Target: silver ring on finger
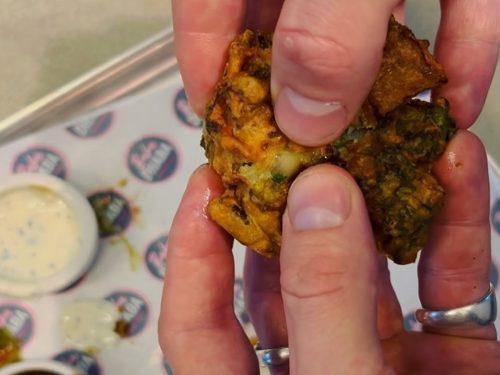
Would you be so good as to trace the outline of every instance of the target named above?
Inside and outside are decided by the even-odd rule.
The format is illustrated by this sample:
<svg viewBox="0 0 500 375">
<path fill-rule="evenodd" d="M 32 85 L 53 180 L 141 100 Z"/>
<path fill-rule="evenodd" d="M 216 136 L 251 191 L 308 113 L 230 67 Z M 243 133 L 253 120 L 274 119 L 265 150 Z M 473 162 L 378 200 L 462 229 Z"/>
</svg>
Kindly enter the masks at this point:
<svg viewBox="0 0 500 375">
<path fill-rule="evenodd" d="M 260 367 L 267 367 L 280 366 L 289 363 L 289 347 L 284 347 L 265 349 L 261 349 L 259 345 L 255 346 L 255 350 L 259 363 Z"/>
<path fill-rule="evenodd" d="M 441 328 L 462 327 L 476 327 L 489 325 L 496 320 L 497 312 L 497 305 L 494 286 L 490 283 L 490 289 L 480 300 L 474 303 L 460 307 L 446 310 L 438 310 L 420 309 L 416 311 L 416 320 L 425 326 Z"/>
</svg>

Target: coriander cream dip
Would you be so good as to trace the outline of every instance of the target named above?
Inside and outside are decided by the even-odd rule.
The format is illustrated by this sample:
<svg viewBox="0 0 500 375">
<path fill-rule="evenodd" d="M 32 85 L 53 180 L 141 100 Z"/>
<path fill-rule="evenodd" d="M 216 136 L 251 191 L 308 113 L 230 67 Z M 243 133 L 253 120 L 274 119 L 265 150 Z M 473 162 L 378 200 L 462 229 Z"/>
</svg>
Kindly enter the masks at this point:
<svg viewBox="0 0 500 375">
<path fill-rule="evenodd" d="M 72 283 L 86 271 L 94 257 L 97 245 L 97 226 L 95 215 L 85 197 L 70 185 L 62 180 L 53 176 L 38 174 L 22 174 L 14 176 L 0 186 L 0 294 L 22 297 L 60 290 Z"/>
<path fill-rule="evenodd" d="M 22 361 L 8 365 L 0 369 L 0 375 L 84 375 L 78 370 L 60 362 L 53 360 L 22 360 Z"/>
<path fill-rule="evenodd" d="M 82 242 L 80 229 L 76 220 L 74 212 L 62 198 L 49 189 L 38 186 L 27 186 L 21 188 L 13 189 L 0 194 L 0 274 L 6 278 L 16 279 L 20 281 L 35 281 L 41 278 L 47 278 L 64 269 L 77 252 Z"/>
</svg>

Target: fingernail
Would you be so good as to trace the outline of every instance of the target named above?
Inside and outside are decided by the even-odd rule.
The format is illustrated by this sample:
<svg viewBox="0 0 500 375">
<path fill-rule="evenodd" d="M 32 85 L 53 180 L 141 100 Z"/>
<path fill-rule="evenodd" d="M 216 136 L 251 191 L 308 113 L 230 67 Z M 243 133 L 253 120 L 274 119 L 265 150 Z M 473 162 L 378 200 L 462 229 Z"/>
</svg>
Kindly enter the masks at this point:
<svg viewBox="0 0 500 375">
<path fill-rule="evenodd" d="M 291 187 L 288 199 L 288 214 L 294 229 L 300 231 L 324 229 L 337 227 L 342 225 L 348 217 L 350 212 L 351 202 L 350 193 L 346 184 L 339 176 L 327 176 L 323 173 L 307 174 L 298 178 Z"/>
<path fill-rule="evenodd" d="M 335 101 L 324 101 L 308 98 L 300 94 L 288 87 L 284 87 L 280 91 L 276 99 L 275 108 L 275 114 L 277 123 L 285 134 L 296 142 L 307 145 L 312 145 L 324 144 L 331 140 L 332 137 L 340 133 L 345 128 L 347 116 L 345 107 L 342 103 Z"/>
<path fill-rule="evenodd" d="M 293 109 L 299 113 L 315 117 L 322 117 L 332 113 L 336 112 L 342 109 L 342 104 L 338 102 L 326 102 L 310 99 L 303 96 L 299 94 L 290 88 L 289 87 L 285 87 L 282 92 L 283 98 L 288 101 Z"/>
<path fill-rule="evenodd" d="M 194 169 L 191 175 L 192 176 L 196 175 L 199 171 L 203 170 L 206 167 L 210 165 L 208 163 L 204 163 L 200 165 Z"/>
</svg>

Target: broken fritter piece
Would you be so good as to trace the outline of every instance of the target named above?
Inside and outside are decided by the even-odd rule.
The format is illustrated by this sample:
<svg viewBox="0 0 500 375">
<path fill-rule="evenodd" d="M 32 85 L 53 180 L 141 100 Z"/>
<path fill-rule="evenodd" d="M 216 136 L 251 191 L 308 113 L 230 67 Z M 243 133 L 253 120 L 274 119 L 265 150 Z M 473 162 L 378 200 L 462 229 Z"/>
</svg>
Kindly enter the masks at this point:
<svg viewBox="0 0 500 375">
<path fill-rule="evenodd" d="M 401 105 L 384 117 L 379 117 L 374 125 L 369 104 L 365 105 L 350 126 L 334 144 L 334 148 L 339 152 L 338 160 L 333 162 L 341 165 L 355 177 L 365 197 L 378 248 L 391 257 L 396 263 L 405 264 L 414 261 L 418 252 L 426 242 L 428 225 L 440 208 L 444 197 L 444 191 L 432 174 L 432 164 L 443 152 L 454 131 L 454 123 L 448 115 L 448 104 L 441 99 L 433 104 L 414 99 Z"/>
<path fill-rule="evenodd" d="M 378 248 L 396 262 L 403 264 L 414 261 L 418 251 L 426 241 L 429 223 L 442 204 L 444 192 L 431 172 L 432 164 L 442 153 L 454 131 L 454 122 L 449 118 L 447 103 L 443 100 L 432 103 L 409 99 L 416 93 L 434 87 L 445 79 L 442 69 L 409 30 L 392 19 L 390 25 L 381 69 L 370 95 L 355 118 L 340 138 L 331 144 L 320 147 L 304 147 L 291 141 L 283 135 L 275 123 L 270 92 L 270 78 L 272 35 L 247 31 L 238 36 L 230 46 L 226 68 L 212 100 L 207 107 L 202 143 L 210 164 L 220 177 L 225 188 L 224 194 L 209 203 L 209 216 L 240 242 L 269 257 L 279 254 L 281 243 L 281 217 L 285 208 L 288 190 L 295 177 L 307 167 L 324 162 L 334 163 L 348 170 L 357 181 L 365 197 Z M 389 93 L 385 98 L 382 94 L 382 88 Z M 398 55 L 411 56 L 406 61 Z M 407 52 L 393 51 L 402 47 Z M 420 55 L 422 59 L 415 59 L 412 55 Z"/>
<path fill-rule="evenodd" d="M 424 40 L 417 40 L 411 30 L 391 19 L 384 49 L 382 62 L 377 77 L 369 95 L 368 99 L 382 116 L 393 110 L 402 103 L 418 94 L 424 90 L 436 87 L 447 82 L 447 78 L 443 68 L 438 63 L 428 50 L 429 43 Z"/>
</svg>

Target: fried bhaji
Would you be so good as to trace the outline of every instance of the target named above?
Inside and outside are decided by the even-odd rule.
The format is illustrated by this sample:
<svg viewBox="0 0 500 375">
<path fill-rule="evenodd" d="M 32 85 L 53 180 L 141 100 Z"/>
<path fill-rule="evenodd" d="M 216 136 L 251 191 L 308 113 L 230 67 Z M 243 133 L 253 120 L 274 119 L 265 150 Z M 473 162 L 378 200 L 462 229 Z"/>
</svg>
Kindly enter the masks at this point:
<svg viewBox="0 0 500 375">
<path fill-rule="evenodd" d="M 20 354 L 21 348 L 21 344 L 20 340 L 13 335 L 6 327 L 0 327 L 0 368 L 1 368 L 9 364 L 17 362 L 21 360 L 21 356 Z"/>
<path fill-rule="evenodd" d="M 333 163 L 346 169 L 355 177 L 365 197 L 378 248 L 397 263 L 404 264 L 412 262 L 425 243 L 430 222 L 442 204 L 444 193 L 431 171 L 433 162 L 440 156 L 454 132 L 454 123 L 448 115 L 448 107 L 444 98 L 431 103 L 410 98 L 416 94 L 439 85 L 447 80 L 443 70 L 428 51 L 425 42 L 416 40 L 411 31 L 391 19 L 380 71 L 369 95 L 360 111 L 340 138 L 331 144 L 320 147 L 303 147 L 287 139 L 275 123 L 270 92 L 270 76 L 272 35 L 247 30 L 236 38 L 230 46 L 227 65 L 212 100 L 207 107 L 202 143 L 210 164 L 221 178 L 225 189 L 224 193 L 209 204 L 211 218 L 241 242 L 267 257 L 279 254 L 281 242 L 281 217 L 285 207 L 288 190 L 295 177 L 307 167 L 321 163 Z"/>
</svg>

